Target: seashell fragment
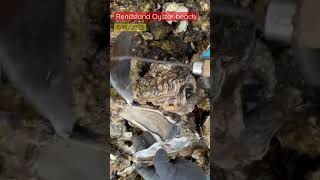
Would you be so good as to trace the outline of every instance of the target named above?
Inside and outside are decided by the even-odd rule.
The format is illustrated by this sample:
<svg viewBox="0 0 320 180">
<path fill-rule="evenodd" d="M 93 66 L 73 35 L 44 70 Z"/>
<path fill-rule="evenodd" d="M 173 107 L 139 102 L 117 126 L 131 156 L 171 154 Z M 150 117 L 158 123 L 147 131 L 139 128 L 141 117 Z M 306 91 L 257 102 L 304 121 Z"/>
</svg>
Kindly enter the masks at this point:
<svg viewBox="0 0 320 180">
<path fill-rule="evenodd" d="M 174 138 L 175 136 L 179 134 L 180 130 L 180 128 L 171 120 L 160 112 L 156 110 L 135 106 L 129 105 L 124 108 L 124 109 L 120 116 L 128 121 L 133 125 L 141 129 L 141 130 L 150 132 L 154 138 L 158 141 L 163 141 Z"/>
<path fill-rule="evenodd" d="M 175 138 L 170 141 L 166 142 L 159 142 L 155 143 L 147 149 L 142 150 L 137 152 L 133 155 L 133 161 L 139 162 L 144 161 L 149 161 L 153 159 L 157 151 L 162 148 L 163 149 L 169 154 L 167 155 L 172 155 L 177 153 L 182 150 L 188 147 L 191 143 L 189 139 L 185 137 L 181 137 L 179 138 Z"/>
<path fill-rule="evenodd" d="M 189 12 L 189 9 L 182 4 L 174 2 L 170 3 L 168 3 L 164 5 L 163 10 L 164 8 L 164 12 Z M 175 33 L 179 33 L 184 32 L 187 30 L 188 22 L 189 21 L 181 21 L 178 26 L 176 30 L 175 29 Z M 170 20 L 166 21 L 170 24 L 172 24 L 172 21 L 168 21 Z"/>
</svg>

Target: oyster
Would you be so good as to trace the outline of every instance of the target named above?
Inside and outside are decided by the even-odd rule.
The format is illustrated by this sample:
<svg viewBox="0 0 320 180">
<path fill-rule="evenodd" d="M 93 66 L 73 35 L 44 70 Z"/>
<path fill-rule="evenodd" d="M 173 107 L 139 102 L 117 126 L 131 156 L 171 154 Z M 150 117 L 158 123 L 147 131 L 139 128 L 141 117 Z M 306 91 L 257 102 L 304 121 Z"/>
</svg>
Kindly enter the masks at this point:
<svg viewBox="0 0 320 180">
<path fill-rule="evenodd" d="M 184 137 L 179 137 L 181 138 L 175 138 L 170 141 L 166 142 L 159 142 L 155 143 L 147 149 L 142 150 L 135 153 L 133 157 L 133 161 L 139 162 L 142 161 L 148 161 L 152 160 L 158 150 L 162 148 L 163 149 L 170 155 L 176 154 L 177 153 L 190 145 L 190 141 L 188 138 Z"/>
<path fill-rule="evenodd" d="M 164 5 L 163 10 L 164 8 L 164 12 L 189 12 L 189 9 L 182 4 L 174 2 L 170 3 L 168 3 Z M 179 33 L 184 32 L 187 30 L 188 22 L 189 21 L 181 21 L 178 26 L 176 30 L 175 29 L 175 33 Z M 173 22 L 171 21 L 166 21 L 170 24 Z"/>
<path fill-rule="evenodd" d="M 128 106 L 125 107 L 123 111 L 120 115 L 122 118 L 127 120 L 132 124 L 142 130 L 150 132 L 157 141 L 164 141 L 170 139 L 171 139 L 176 136 L 179 132 L 180 131 L 178 126 L 174 123 L 174 121 L 169 118 L 165 116 L 160 112 L 156 110 L 146 108 L 142 107 L 128 105 Z"/>
<path fill-rule="evenodd" d="M 163 64 L 151 64 L 150 69 L 144 76 L 136 80 L 136 85 L 133 94 L 136 101 L 142 104 L 149 102 L 156 106 L 160 106 L 163 110 L 181 115 L 187 114 L 193 111 L 195 106 L 197 103 L 199 98 L 198 97 L 199 92 L 197 92 L 197 88 L 195 78 L 192 76 L 187 68 L 177 67 L 172 66 Z"/>
</svg>

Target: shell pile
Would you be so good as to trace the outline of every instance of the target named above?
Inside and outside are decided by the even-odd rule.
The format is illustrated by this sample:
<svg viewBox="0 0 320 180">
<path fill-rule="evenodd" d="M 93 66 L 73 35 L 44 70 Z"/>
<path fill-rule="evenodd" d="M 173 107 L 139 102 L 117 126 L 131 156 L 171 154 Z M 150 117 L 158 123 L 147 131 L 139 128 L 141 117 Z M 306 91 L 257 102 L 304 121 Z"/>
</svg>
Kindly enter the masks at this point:
<svg viewBox="0 0 320 180">
<path fill-rule="evenodd" d="M 110 131 L 111 139 L 110 176 L 114 179 L 141 179 L 135 170 L 136 163 L 152 166 L 156 151 L 161 148 L 165 149 L 171 158 L 180 158 L 193 161 L 197 164 L 209 175 L 209 141 L 210 135 L 208 127 L 210 123 L 206 121 L 210 113 L 209 90 L 202 77 L 193 75 L 188 67 L 180 67 L 168 64 L 148 63 L 132 59 L 130 72 L 133 100 L 133 105 L 128 105 L 115 89 L 111 89 L 111 98 L 110 102 L 111 116 Z M 200 13 L 199 21 L 189 22 L 173 22 L 167 21 L 148 24 L 148 31 L 135 33 L 134 42 L 132 49 L 133 56 L 158 60 L 184 63 L 191 66 L 194 62 L 209 45 L 210 32 L 209 27 L 209 0 L 200 0 L 177 3 L 134 1 L 125 1 L 112 0 L 111 5 L 111 11 L 131 11 L 192 12 Z M 149 146 L 142 149 L 135 147 L 135 137 L 139 136 L 145 132 L 150 133 L 155 142 Z M 118 32 L 111 31 L 111 43 L 116 41 L 119 36 Z"/>
</svg>

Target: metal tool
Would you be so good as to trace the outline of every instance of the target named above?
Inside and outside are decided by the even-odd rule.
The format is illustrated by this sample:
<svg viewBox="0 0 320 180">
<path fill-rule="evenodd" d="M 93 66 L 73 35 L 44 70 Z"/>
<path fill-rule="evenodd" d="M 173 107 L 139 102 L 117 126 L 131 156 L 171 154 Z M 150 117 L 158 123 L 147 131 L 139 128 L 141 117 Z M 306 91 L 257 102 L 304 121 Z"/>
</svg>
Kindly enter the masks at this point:
<svg viewBox="0 0 320 180">
<path fill-rule="evenodd" d="M 111 49 L 111 57 L 117 57 L 119 58 L 115 58 L 111 59 L 110 64 L 110 81 L 111 85 L 115 88 L 120 95 L 125 99 L 128 104 L 132 104 L 133 103 L 133 99 L 131 89 L 131 80 L 130 75 L 131 61 L 131 57 L 127 57 L 131 55 L 131 54 L 133 38 L 133 34 L 128 32 L 124 32 L 119 35 L 118 39 L 113 45 Z M 122 57 L 118 57 L 119 56 L 124 56 Z"/>
<path fill-rule="evenodd" d="M 195 61 L 192 68 L 192 73 L 198 75 L 200 75 L 206 77 L 210 77 L 210 56 L 211 58 L 210 51 L 210 45 L 202 54 L 199 60 Z"/>
<path fill-rule="evenodd" d="M 41 149 L 39 161 L 41 165 L 36 169 L 41 177 L 47 180 L 64 180 L 75 179 L 88 180 L 93 178 L 98 180 L 106 179 L 107 176 L 105 159 L 107 159 L 106 154 L 103 150 L 94 149 L 91 144 L 79 142 L 71 137 L 73 133 L 73 128 L 75 120 L 72 114 L 72 99 L 70 75 L 68 71 L 67 60 L 64 53 L 64 38 L 65 0 L 33 0 L 29 1 L 9 1 L 0 2 L 0 14 L 6 16 L 0 18 L 9 19 L 5 23 L 0 25 L 0 63 L 9 78 L 24 95 L 31 104 L 35 107 L 37 111 L 50 120 L 55 130 L 58 137 L 58 143 L 48 145 L 46 149 Z M 59 166 L 52 166 L 59 161 Z M 52 174 L 45 170 L 51 169 Z M 8 4 L 11 10 L 6 10 Z M 93 159 L 85 157 L 100 157 Z"/>
</svg>

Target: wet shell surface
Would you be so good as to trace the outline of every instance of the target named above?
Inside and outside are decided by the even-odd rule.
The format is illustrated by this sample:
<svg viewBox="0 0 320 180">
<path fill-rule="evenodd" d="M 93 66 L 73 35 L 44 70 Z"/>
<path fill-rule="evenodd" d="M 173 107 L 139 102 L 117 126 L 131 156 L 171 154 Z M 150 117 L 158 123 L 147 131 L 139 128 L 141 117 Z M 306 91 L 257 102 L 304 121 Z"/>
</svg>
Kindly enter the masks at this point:
<svg viewBox="0 0 320 180">
<path fill-rule="evenodd" d="M 144 161 L 149 161 L 153 159 L 157 151 L 162 148 L 163 149 L 170 155 L 176 154 L 180 151 L 188 147 L 191 143 L 189 139 L 185 137 L 181 137 L 179 138 L 175 138 L 170 141 L 166 142 L 158 142 L 153 144 L 153 145 L 146 149 L 136 152 L 133 157 L 133 160 L 137 162 Z"/>
<path fill-rule="evenodd" d="M 180 129 L 175 123 L 175 122 L 168 117 L 165 116 L 159 111 L 147 108 L 129 105 L 127 105 L 124 109 L 120 115 L 123 119 L 125 119 L 133 125 L 141 129 L 141 130 L 150 132 L 157 141 L 163 141 L 171 139 L 178 135 L 180 131 Z"/>
<path fill-rule="evenodd" d="M 139 102 L 141 104 L 145 104 L 149 102 L 156 106 L 160 106 L 162 110 L 182 115 L 187 114 L 193 111 L 195 106 L 199 99 L 199 93 L 197 90 L 197 86 L 195 78 L 189 72 L 188 68 L 184 68 L 161 64 L 151 64 L 150 69 L 144 76 L 137 79 L 136 82 L 135 88 L 133 92 L 135 101 Z"/>
</svg>

